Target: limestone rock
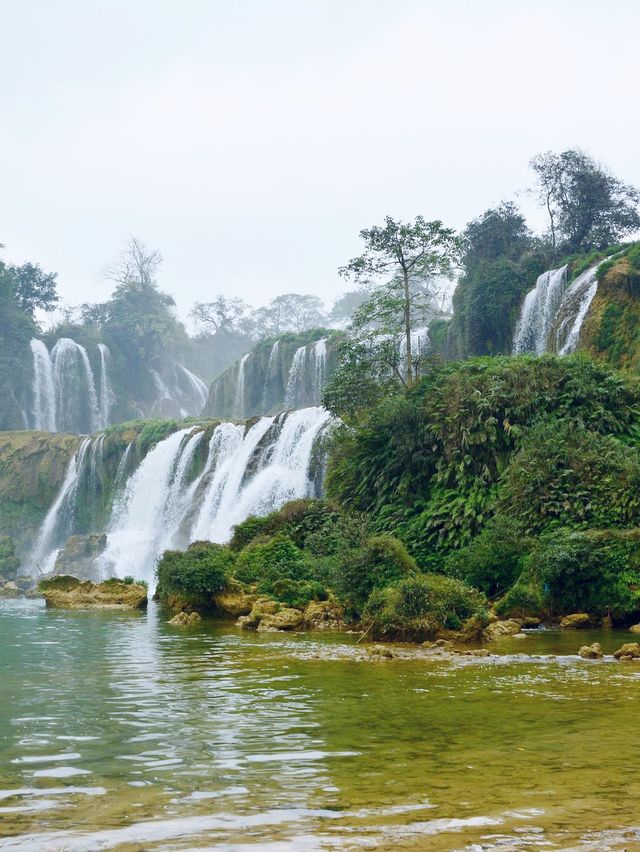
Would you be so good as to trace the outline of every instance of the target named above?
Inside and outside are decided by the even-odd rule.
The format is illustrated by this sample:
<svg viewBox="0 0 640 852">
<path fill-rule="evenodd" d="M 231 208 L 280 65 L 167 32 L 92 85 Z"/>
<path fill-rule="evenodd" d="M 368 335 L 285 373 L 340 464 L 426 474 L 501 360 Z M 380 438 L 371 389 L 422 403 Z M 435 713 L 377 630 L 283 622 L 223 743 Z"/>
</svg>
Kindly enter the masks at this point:
<svg viewBox="0 0 640 852">
<path fill-rule="evenodd" d="M 640 634 L 640 624 L 636 624 L 629 627 L 629 632 L 636 634 Z"/>
<path fill-rule="evenodd" d="M 595 641 L 592 645 L 588 646 L 582 646 L 578 652 L 579 656 L 585 659 L 603 659 L 603 653 L 600 644 Z"/>
<path fill-rule="evenodd" d="M 586 613 L 575 613 L 563 617 L 560 623 L 560 628 L 565 629 L 585 628 L 592 625 L 592 619 L 590 615 Z"/>
<path fill-rule="evenodd" d="M 40 581 L 39 590 L 45 599 L 47 607 L 81 609 L 87 608 L 98 609 L 144 609 L 147 605 L 147 587 L 141 584 L 128 583 L 115 579 L 108 580 L 99 584 L 95 584 L 87 580 L 83 581 L 76 577 L 68 575 L 61 575 Z"/>
<path fill-rule="evenodd" d="M 517 632 L 519 633 L 513 634 L 513 638 L 516 639 L 527 639 L 528 637 L 526 633 L 522 632 Z"/>
<path fill-rule="evenodd" d="M 275 615 L 281 609 L 281 605 L 276 601 L 267 597 L 261 596 L 256 599 L 250 613 L 239 617 L 235 625 L 244 629 L 257 629 L 265 618 Z M 300 623 L 302 620 L 302 615 L 298 610 L 294 610 L 300 615 Z M 280 629 L 272 627 L 268 629 Z"/>
<path fill-rule="evenodd" d="M 294 629 L 302 625 L 303 621 L 303 613 L 299 610 L 287 607 L 283 607 L 273 614 L 264 614 L 261 618 L 257 628 L 257 632 L 269 632 L 279 630 L 289 630 Z"/>
<path fill-rule="evenodd" d="M 508 619 L 492 623 L 485 629 L 484 634 L 485 638 L 492 641 L 507 636 L 513 636 L 521 632 L 521 627 L 520 622 L 512 619 Z"/>
<path fill-rule="evenodd" d="M 257 599 L 257 596 L 246 592 L 245 588 L 237 581 L 231 580 L 225 589 L 214 595 L 213 599 L 215 604 L 218 609 L 233 616 L 245 616 L 250 614 Z"/>
<path fill-rule="evenodd" d="M 337 603 L 330 601 L 311 601 L 304 610 L 303 621 L 306 628 L 314 630 L 339 630 L 344 626 L 342 609 Z"/>
<path fill-rule="evenodd" d="M 200 615 L 195 612 L 188 613 L 184 612 L 179 612 L 171 619 L 170 619 L 168 623 L 174 626 L 183 627 L 188 627 L 196 625 L 202 620 Z"/>
<path fill-rule="evenodd" d="M 621 660 L 640 659 L 640 644 L 636 642 L 634 643 L 625 643 L 618 650 L 614 652 L 614 658 Z"/>
</svg>

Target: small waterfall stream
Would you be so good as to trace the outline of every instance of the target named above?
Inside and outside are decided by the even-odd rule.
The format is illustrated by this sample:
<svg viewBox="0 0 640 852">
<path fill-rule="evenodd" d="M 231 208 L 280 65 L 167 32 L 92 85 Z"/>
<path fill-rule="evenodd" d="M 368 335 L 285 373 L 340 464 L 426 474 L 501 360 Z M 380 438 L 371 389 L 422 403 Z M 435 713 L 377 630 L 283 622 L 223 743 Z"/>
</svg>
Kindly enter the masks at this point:
<svg viewBox="0 0 640 852">
<path fill-rule="evenodd" d="M 567 285 L 567 273 L 568 267 L 566 265 L 560 268 L 547 271 L 539 276 L 535 286 L 525 297 L 514 335 L 513 346 L 513 354 L 520 354 L 529 352 L 541 355 L 547 351 L 547 342 Z"/>
</svg>

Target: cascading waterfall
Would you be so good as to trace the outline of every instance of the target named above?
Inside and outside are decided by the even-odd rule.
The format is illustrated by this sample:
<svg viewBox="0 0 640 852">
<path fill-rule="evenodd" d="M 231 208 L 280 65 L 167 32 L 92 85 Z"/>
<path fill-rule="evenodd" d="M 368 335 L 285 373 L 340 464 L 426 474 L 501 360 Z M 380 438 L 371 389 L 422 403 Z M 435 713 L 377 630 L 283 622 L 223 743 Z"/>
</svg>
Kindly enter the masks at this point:
<svg viewBox="0 0 640 852">
<path fill-rule="evenodd" d="M 289 500 L 319 495 L 318 460 L 314 452 L 317 440 L 332 419 L 322 408 L 309 408 L 260 419 L 248 429 L 244 424 L 220 423 L 210 437 L 205 461 L 196 462 L 196 455 L 201 459 L 205 432 L 201 427 L 180 429 L 153 447 L 127 479 L 124 487 L 118 485 L 130 464 L 132 443 L 125 449 L 116 474 L 113 491 L 116 495 L 107 527 L 107 546 L 94 564 L 102 576 L 134 576 L 153 584 L 155 563 L 165 549 L 186 547 L 192 541 L 204 539 L 222 543 L 228 540 L 234 526 L 251 514 L 264 514 L 277 509 Z M 77 501 L 98 491 L 98 476 L 103 452 L 104 434 L 92 439 L 85 439 L 70 464 L 59 494 L 44 521 L 32 555 L 32 564 L 42 571 L 52 570 L 58 550 L 69 536 L 76 533 Z"/>
<path fill-rule="evenodd" d="M 555 351 L 561 355 L 569 354 L 575 350 L 578 344 L 582 325 L 597 291 L 597 271 L 599 263 L 577 276 L 566 291 L 559 309 L 555 332 Z"/>
<path fill-rule="evenodd" d="M 525 297 L 514 335 L 513 346 L 513 354 L 519 354 L 530 352 L 540 355 L 547 351 L 548 339 L 562 301 L 567 284 L 567 265 L 563 267 L 545 272 L 538 277 L 536 285 Z"/>
<path fill-rule="evenodd" d="M 304 377 L 304 372 L 307 350 L 307 346 L 301 346 L 296 351 L 293 358 L 289 372 L 285 396 L 285 404 L 286 408 L 291 409 L 295 408 L 301 394 L 301 387 Z"/>
<path fill-rule="evenodd" d="M 241 420 L 245 415 L 245 365 L 252 353 L 250 352 L 242 356 L 238 364 L 238 369 L 236 381 L 236 393 L 234 403 L 234 417 Z"/>
<path fill-rule="evenodd" d="M 31 339 L 30 346 L 33 357 L 33 373 L 32 394 L 33 398 L 31 426 L 37 430 L 50 431 L 56 431 L 56 397 L 53 367 L 48 349 L 40 339 Z"/>
<path fill-rule="evenodd" d="M 275 377 L 275 368 L 278 362 L 280 347 L 280 341 L 276 340 L 271 349 L 264 381 L 262 399 L 262 411 L 266 413 L 269 409 L 269 399 L 270 389 Z"/>
<path fill-rule="evenodd" d="M 187 368 L 182 365 L 178 365 L 179 369 L 184 373 L 192 390 L 198 409 L 199 414 L 206 402 L 208 393 L 208 389 L 205 383 L 196 375 Z"/>
<path fill-rule="evenodd" d="M 105 428 L 110 425 L 111 408 L 115 402 L 115 396 L 113 392 L 109 378 L 108 367 L 110 356 L 110 350 L 104 343 L 98 343 L 97 347 L 100 354 L 100 397 L 99 402 L 100 428 Z"/>
<path fill-rule="evenodd" d="M 66 431 L 95 431 L 99 426 L 100 419 L 98 401 L 93 374 L 86 349 L 81 345 L 69 338 L 59 338 L 52 350 L 51 355 L 55 380 L 56 394 L 57 428 Z M 88 412 L 85 407 L 85 399 L 88 403 Z"/>
<path fill-rule="evenodd" d="M 320 404 L 325 381 L 326 372 L 327 344 L 326 338 L 322 338 L 313 344 L 314 374 L 314 403 Z"/>
<path fill-rule="evenodd" d="M 57 496 L 44 519 L 39 535 L 28 559 L 28 563 L 34 574 L 45 573 L 52 570 L 59 547 L 63 544 L 66 537 L 71 534 L 75 514 L 79 475 L 83 468 L 86 455 L 91 443 L 91 439 L 87 437 L 82 443 L 70 462 L 63 483 Z"/>
</svg>

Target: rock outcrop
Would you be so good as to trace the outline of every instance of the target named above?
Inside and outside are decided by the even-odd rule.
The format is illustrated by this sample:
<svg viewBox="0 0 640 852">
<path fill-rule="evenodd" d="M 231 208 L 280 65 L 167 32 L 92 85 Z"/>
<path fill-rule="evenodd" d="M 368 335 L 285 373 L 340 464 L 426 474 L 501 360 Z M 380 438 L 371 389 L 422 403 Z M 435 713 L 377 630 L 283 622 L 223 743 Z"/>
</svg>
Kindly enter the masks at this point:
<svg viewBox="0 0 640 852">
<path fill-rule="evenodd" d="M 636 642 L 634 643 L 625 643 L 619 649 L 614 652 L 614 657 L 619 660 L 625 660 L 640 659 L 640 644 Z"/>
<path fill-rule="evenodd" d="M 560 629 L 567 629 L 586 628 L 593 625 L 592 617 L 586 613 L 575 613 L 563 617 L 560 623 Z"/>
<path fill-rule="evenodd" d="M 98 584 L 69 575 L 59 575 L 40 582 L 39 589 L 48 606 L 58 608 L 85 609 L 144 609 L 147 605 L 147 589 L 145 585 L 134 583 L 127 583 L 113 579 Z"/>
<path fill-rule="evenodd" d="M 586 645 L 581 647 L 578 652 L 579 656 L 585 659 L 603 659 L 603 654 L 602 649 L 599 643 L 595 642 L 593 644 L 588 646 Z"/>
<path fill-rule="evenodd" d="M 60 575 L 69 575 L 98 582 L 99 576 L 95 564 L 95 560 L 105 549 L 107 542 L 107 536 L 103 533 L 84 535 L 74 535 L 68 538 L 63 549 L 59 552 L 54 565 L 54 573 Z"/>
</svg>

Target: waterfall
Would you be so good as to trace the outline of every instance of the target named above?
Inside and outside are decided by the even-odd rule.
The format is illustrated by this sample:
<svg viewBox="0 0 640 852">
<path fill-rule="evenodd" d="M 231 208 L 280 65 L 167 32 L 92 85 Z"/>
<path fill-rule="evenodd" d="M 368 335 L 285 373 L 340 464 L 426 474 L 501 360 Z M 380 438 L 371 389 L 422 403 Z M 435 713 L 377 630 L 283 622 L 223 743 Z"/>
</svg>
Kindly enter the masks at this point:
<svg viewBox="0 0 640 852">
<path fill-rule="evenodd" d="M 104 344 L 100 342 L 97 346 L 100 354 L 100 385 L 99 412 L 100 428 L 104 428 L 110 425 L 110 417 L 111 409 L 115 401 L 115 397 L 110 383 L 108 371 L 108 363 L 110 359 L 110 349 Z"/>
<path fill-rule="evenodd" d="M 513 354 L 519 354 L 530 352 L 540 355 L 547 351 L 547 342 L 565 291 L 567 283 L 567 265 L 563 267 L 545 272 L 538 277 L 535 287 L 525 297 L 515 331 L 513 343 Z"/>
<path fill-rule="evenodd" d="M 208 394 L 208 389 L 206 385 L 199 377 L 182 365 L 178 365 L 186 377 L 192 390 L 198 409 L 196 413 L 200 413 L 206 402 Z"/>
<path fill-rule="evenodd" d="M 41 573 L 46 573 L 52 570 L 59 546 L 64 543 L 64 539 L 72 532 L 72 526 L 75 514 L 75 500 L 78 488 L 79 476 L 84 464 L 85 457 L 91 443 L 91 438 L 85 438 L 70 462 L 63 483 L 57 496 L 44 519 L 39 535 L 29 557 L 28 562 L 34 574 Z"/>
<path fill-rule="evenodd" d="M 72 432 L 94 431 L 99 427 L 100 414 L 94 379 L 89 359 L 85 348 L 69 338 L 59 338 L 51 352 L 56 393 L 57 429 Z"/>
<path fill-rule="evenodd" d="M 577 276 L 565 293 L 558 312 L 555 335 L 555 350 L 558 354 L 563 355 L 573 352 L 577 346 L 583 322 L 597 291 L 597 269 L 600 264 L 596 264 Z"/>
<path fill-rule="evenodd" d="M 265 413 L 271 408 L 270 401 L 270 393 L 274 380 L 274 371 L 278 361 L 280 345 L 280 341 L 276 340 L 271 349 L 269 357 L 263 385 L 262 406 L 263 413 Z"/>
<path fill-rule="evenodd" d="M 313 346 L 314 376 L 314 402 L 319 405 L 322 399 L 322 392 L 324 387 L 326 374 L 327 342 L 325 337 L 315 342 Z"/>
<path fill-rule="evenodd" d="M 33 357 L 33 381 L 32 385 L 33 405 L 33 416 L 29 425 L 38 430 L 49 431 L 56 431 L 56 398 L 53 367 L 47 346 L 40 340 L 32 338 L 30 346 Z"/>
<path fill-rule="evenodd" d="M 245 415 L 246 402 L 245 397 L 245 365 L 252 353 L 250 352 L 243 355 L 239 361 L 236 380 L 236 391 L 234 403 L 234 412 L 233 416 L 237 419 L 242 419 Z"/>
<path fill-rule="evenodd" d="M 180 487 L 175 478 L 179 457 L 183 448 L 183 443 L 190 430 L 183 429 L 174 433 L 151 449 L 128 481 L 124 492 L 114 505 L 107 531 L 107 546 L 104 552 L 98 559 L 98 565 L 103 575 L 116 574 L 120 576 L 133 575 L 137 578 L 150 579 L 155 561 L 162 551 L 162 545 L 167 539 L 169 532 L 167 524 L 169 519 L 167 509 L 170 501 L 175 502 L 176 495 L 172 494 L 172 486 Z"/>
<path fill-rule="evenodd" d="M 310 474 L 313 449 L 317 438 L 330 421 L 330 415 L 324 409 L 315 407 L 290 412 L 284 415 L 284 422 L 268 453 L 263 456 L 257 470 L 252 474 L 247 475 L 246 467 L 252 456 L 241 447 L 237 455 L 237 471 L 235 463 L 224 488 L 207 536 L 211 540 L 224 543 L 230 537 L 233 527 L 251 515 L 264 515 L 276 510 L 290 500 L 313 496 L 317 496 Z M 273 422 L 272 418 L 264 418 L 248 433 L 244 443 L 251 443 L 251 432 L 259 425 L 264 435 Z"/>
<path fill-rule="evenodd" d="M 285 396 L 285 407 L 289 409 L 294 409 L 299 401 L 302 381 L 304 380 L 305 365 L 306 359 L 306 346 L 302 346 L 296 350 L 289 372 Z"/>
</svg>

